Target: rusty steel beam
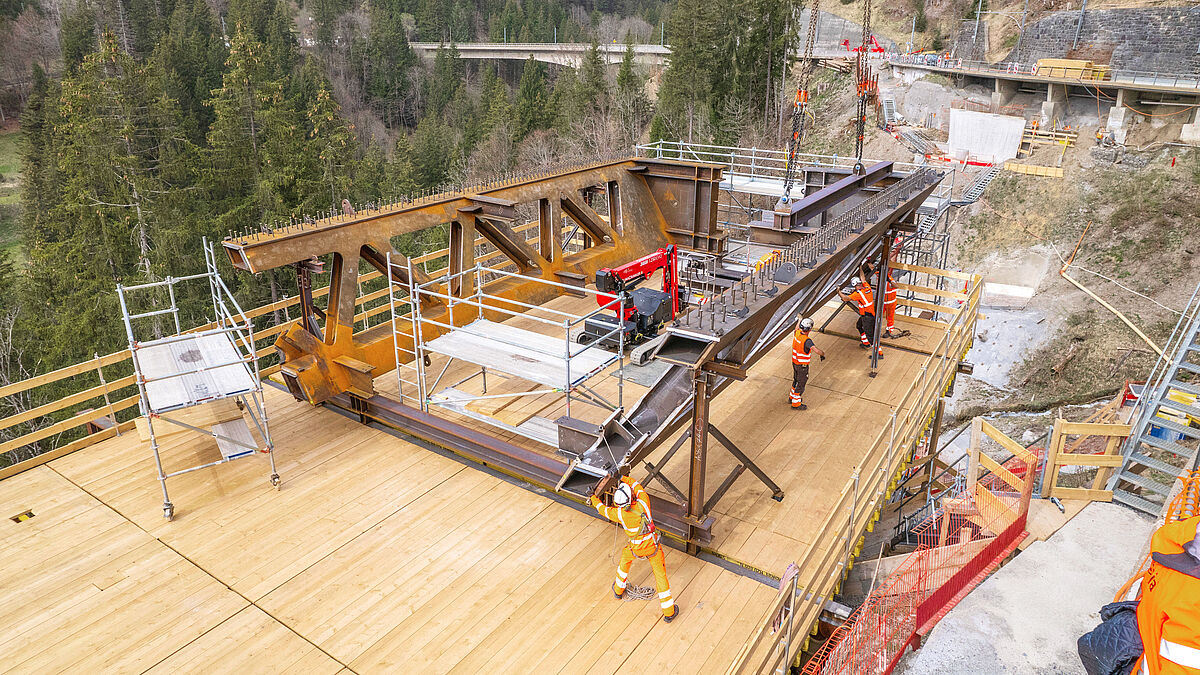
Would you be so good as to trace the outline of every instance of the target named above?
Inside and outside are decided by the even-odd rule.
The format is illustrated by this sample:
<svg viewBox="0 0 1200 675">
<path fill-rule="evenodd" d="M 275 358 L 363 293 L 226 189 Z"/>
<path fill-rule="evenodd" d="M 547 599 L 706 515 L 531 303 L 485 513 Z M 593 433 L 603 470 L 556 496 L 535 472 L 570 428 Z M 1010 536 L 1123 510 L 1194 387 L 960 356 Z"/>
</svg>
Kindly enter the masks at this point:
<svg viewBox="0 0 1200 675">
<path fill-rule="evenodd" d="M 880 250 L 882 236 L 920 205 L 936 187 L 944 174 L 929 168 L 923 168 L 853 206 L 817 234 L 797 242 L 761 270 L 680 316 L 672 325 L 654 357 L 673 364 L 618 423 L 627 430 L 638 430 L 632 440 L 606 436 L 577 454 L 580 473 L 628 470 L 644 461 L 659 444 L 690 423 L 691 456 L 688 503 L 690 517 L 703 512 L 709 400 L 742 376 L 794 327 L 797 313 L 809 314 L 824 304 L 867 258 Z M 612 466 L 605 449 L 618 448 L 624 455 Z M 773 497 L 783 497 L 764 474 L 758 477 L 773 490 Z"/>
<path fill-rule="evenodd" d="M 568 467 L 564 462 L 509 443 L 452 421 L 405 405 L 390 398 L 379 395 L 363 398 L 347 394 L 338 394 L 324 403 L 350 412 L 364 422 L 373 422 L 446 449 L 469 460 L 522 479 L 539 488 L 554 492 L 556 483 Z M 713 518 L 691 519 L 685 510 L 676 503 L 650 495 L 656 526 L 693 547 L 711 543 Z"/>
<path fill-rule="evenodd" d="M 407 259 L 392 249 L 391 238 L 446 224 L 450 227 L 449 272 L 452 276 L 473 266 L 475 237 L 483 237 L 505 256 L 500 265 L 513 263 L 524 275 L 542 280 L 590 279 L 598 269 L 622 264 L 669 243 L 722 254 L 725 241 L 716 228 L 716 207 L 722 168 L 716 165 L 643 158 L 628 158 L 464 189 L 376 209 L 366 209 L 268 231 L 227 238 L 223 244 L 235 268 L 257 273 L 326 256 L 331 256 L 329 304 L 323 329 L 316 331 L 317 321 L 303 316 L 281 333 L 275 345 L 282 354 L 282 372 L 292 394 L 315 404 L 347 391 L 366 396 L 373 394 L 371 380 L 395 368 L 396 353 L 390 321 L 355 334 L 353 330 L 360 259 L 394 279 L 407 275 Z M 489 284 L 488 294 L 533 305 L 543 304 L 565 291 L 536 281 L 508 277 Z M 477 316 L 473 307 L 450 316 L 444 303 L 422 298 L 422 316 L 442 324 L 462 325 Z M 521 205 L 530 205 L 539 225 L 540 252 L 511 230 Z M 559 228 L 564 215 L 578 223 L 589 244 L 584 250 L 567 255 Z M 474 292 L 471 275 L 463 275 L 441 292 L 462 298 Z M 586 204 L 585 194 L 607 194 L 612 215 L 603 217 Z M 446 330 L 426 323 L 424 335 L 430 340 Z M 400 336 L 401 347 L 411 351 L 411 336 Z M 392 254 L 393 269 L 385 270 L 387 254 Z M 427 280 L 419 270 L 413 270 L 418 282 Z"/>
</svg>

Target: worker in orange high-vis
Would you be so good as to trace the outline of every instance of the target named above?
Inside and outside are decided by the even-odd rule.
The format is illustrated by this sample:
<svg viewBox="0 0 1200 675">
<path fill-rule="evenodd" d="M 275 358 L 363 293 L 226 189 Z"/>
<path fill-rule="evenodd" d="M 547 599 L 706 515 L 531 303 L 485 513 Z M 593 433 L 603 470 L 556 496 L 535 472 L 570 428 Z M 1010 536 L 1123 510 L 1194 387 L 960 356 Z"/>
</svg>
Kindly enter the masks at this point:
<svg viewBox="0 0 1200 675">
<path fill-rule="evenodd" d="M 613 587 L 614 597 L 621 598 L 625 591 L 630 570 L 634 557 L 646 559 L 650 562 L 655 579 L 658 596 L 665 623 L 673 621 L 680 613 L 673 599 L 665 568 L 665 562 L 659 534 L 654 525 L 648 495 L 639 483 L 626 476 L 621 478 L 613 490 L 611 500 L 614 506 L 606 506 L 594 493 L 590 498 L 590 502 L 603 517 L 619 525 L 629 539 L 623 548 Z M 596 488 L 601 490 L 606 481 L 602 481 Z"/>
<path fill-rule="evenodd" d="M 789 396 L 789 403 L 793 409 L 806 410 L 807 406 L 802 401 L 802 396 L 807 384 L 812 354 L 816 353 L 822 361 L 827 357 L 821 349 L 816 347 L 810 336 L 814 323 L 811 318 L 800 318 L 795 331 L 792 346 L 793 380 Z"/>
<path fill-rule="evenodd" d="M 1145 650 L 1140 673 L 1144 675 L 1200 675 L 1200 516 L 1162 525 L 1151 538 L 1151 564 L 1142 581 L 1141 596 L 1136 613 L 1138 630 Z"/>
<path fill-rule="evenodd" d="M 897 288 L 892 277 L 890 269 L 886 276 L 886 280 L 883 305 L 883 313 L 886 324 L 885 336 L 893 338 L 902 336 L 901 332 L 896 330 L 895 325 L 895 321 L 897 301 Z"/>
<path fill-rule="evenodd" d="M 852 291 L 848 294 L 840 290 L 838 292 L 839 297 L 844 301 L 852 305 L 860 314 L 856 326 L 860 334 L 861 347 L 870 350 L 874 335 L 876 318 L 875 311 L 874 295 L 869 285 L 861 278 L 856 276 L 851 279 Z M 883 358 L 883 352 L 879 346 L 879 358 Z"/>
<path fill-rule="evenodd" d="M 886 328 L 883 332 L 883 337 L 893 338 L 904 337 L 910 332 L 895 329 L 895 321 L 898 289 L 894 282 L 891 268 L 887 272 L 883 306 L 883 316 Z M 862 274 L 861 278 L 867 281 L 869 285 L 874 286 L 878 279 L 875 266 L 869 261 L 864 261 L 861 267 Z M 896 243 L 897 248 L 902 245 L 899 238 Z"/>
</svg>

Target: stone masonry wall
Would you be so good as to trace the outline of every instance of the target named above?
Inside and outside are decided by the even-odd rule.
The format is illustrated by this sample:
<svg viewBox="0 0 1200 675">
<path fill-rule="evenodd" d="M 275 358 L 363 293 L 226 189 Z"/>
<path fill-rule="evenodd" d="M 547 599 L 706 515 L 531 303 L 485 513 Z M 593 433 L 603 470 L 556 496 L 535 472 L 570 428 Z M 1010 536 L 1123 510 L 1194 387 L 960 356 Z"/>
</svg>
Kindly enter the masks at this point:
<svg viewBox="0 0 1200 675">
<path fill-rule="evenodd" d="M 1071 50 L 1079 15 L 1079 11 L 1062 11 L 1054 13 L 1027 27 L 1018 54 L 1015 49 L 1005 60 L 1029 63 L 1041 58 L 1083 58 L 1099 63 L 1109 63 L 1116 69 L 1178 73 L 1200 73 L 1200 5 L 1189 7 L 1098 10 L 1085 12 L 1077 48 Z"/>
<path fill-rule="evenodd" d="M 816 47 L 821 48 L 836 48 L 841 49 L 841 40 L 848 40 L 853 48 L 861 43 L 862 31 L 862 24 L 854 21 L 845 19 L 834 14 L 822 10 L 819 15 L 817 32 Z M 809 11 L 806 7 L 799 14 L 799 25 L 798 32 L 801 40 L 798 50 L 803 50 L 803 42 L 807 37 L 809 17 Z M 897 45 L 893 42 L 876 34 L 876 38 L 888 51 L 896 51 Z"/>
</svg>

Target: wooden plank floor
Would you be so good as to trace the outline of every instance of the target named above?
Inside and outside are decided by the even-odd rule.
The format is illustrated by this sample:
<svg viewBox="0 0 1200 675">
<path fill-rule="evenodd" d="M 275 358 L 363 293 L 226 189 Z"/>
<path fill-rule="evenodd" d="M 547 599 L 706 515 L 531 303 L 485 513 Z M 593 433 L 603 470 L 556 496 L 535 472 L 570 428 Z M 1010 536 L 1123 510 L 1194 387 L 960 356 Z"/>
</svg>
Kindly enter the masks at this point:
<svg viewBox="0 0 1200 675">
<path fill-rule="evenodd" d="M 792 410 L 787 399 L 791 381 L 790 338 L 782 341 L 752 369 L 747 380 L 732 385 L 712 400 L 710 419 L 785 491 L 783 502 L 772 501 L 770 491 L 748 471 L 742 474 L 714 509 L 713 550 L 748 567 L 779 576 L 790 562 L 801 558 L 819 530 L 825 516 L 882 428 L 889 424 L 891 412 L 920 373 L 927 351 L 937 345 L 942 333 L 932 327 L 906 323 L 912 334 L 898 341 L 884 340 L 884 354 L 877 377 L 869 377 L 868 353 L 854 336 L 856 315 L 846 310 L 838 312 L 824 333 L 813 333 L 815 343 L 829 354 L 827 361 L 814 360 L 804 399 L 809 408 L 805 411 Z M 434 407 L 430 409 L 459 423 L 551 456 L 554 449 L 479 421 Z M 712 494 L 736 464 L 734 457 L 710 438 L 706 479 L 707 494 Z M 688 452 L 680 451 L 668 462 L 663 474 L 679 487 L 688 485 Z M 616 378 L 612 368 L 587 383 L 610 400 L 616 401 Z M 546 407 L 536 414 L 551 421 L 567 412 L 562 395 L 536 397 Z M 580 313 L 590 310 L 591 299 L 560 297 L 546 305 L 561 311 Z M 576 402 L 571 415 L 598 423 L 608 413 L 603 408 Z M 443 383 L 453 383 L 470 374 L 472 366 L 456 361 L 443 378 Z M 631 407 L 648 389 L 626 381 L 625 404 Z M 525 329 L 548 333 L 552 329 L 522 316 L 508 320 Z M 394 374 L 376 379 L 377 390 L 390 395 L 397 390 Z M 475 395 L 483 394 L 481 377 L 456 387 Z M 832 302 L 814 316 L 818 327 L 832 314 L 837 304 Z M 657 465 L 672 442 L 666 442 L 648 459 Z M 647 487 L 663 498 L 670 498 L 656 483 Z M 444 362 L 435 361 L 429 372 L 439 372 Z M 489 393 L 497 384 L 498 378 L 489 378 Z M 645 469 L 634 470 L 634 477 L 645 476 Z M 908 349 L 888 349 L 897 342 Z"/>
<path fill-rule="evenodd" d="M 618 602 L 610 596 L 619 532 L 586 513 L 325 409 L 315 409 L 271 388 L 267 395 L 283 489 L 270 489 L 266 457 L 258 456 L 176 477 L 168 482 L 177 517 L 170 524 L 161 518 L 161 494 L 147 445 L 130 432 L 0 482 L 0 587 L 6 590 L 0 609 L 0 671 L 83 672 L 277 671 L 282 672 L 671 672 L 686 663 L 689 670 L 722 673 L 744 641 L 756 630 L 775 589 L 671 549 L 666 562 L 683 617 L 664 625 L 654 602 Z M 788 496 L 780 503 L 749 473 L 743 474 L 715 509 L 714 548 L 727 557 L 775 574 L 806 553 L 827 510 L 919 370 L 923 355 L 889 348 L 878 378 L 868 378 L 866 353 L 851 338 L 815 335 L 830 360 L 814 363 L 803 413 L 786 405 L 792 370 L 786 342 L 713 401 L 712 420 L 781 485 Z M 162 451 L 167 471 L 210 461 L 219 455 L 212 441 L 180 433 Z M 710 443 L 708 489 L 715 489 L 735 462 L 715 441 Z M 447 412 L 448 417 L 549 454 L 552 449 Z M 562 401 L 522 401 L 550 420 L 566 411 Z M 679 453 L 664 472 L 677 484 L 686 484 L 686 453 Z M 615 378 L 608 373 L 590 382 L 603 396 L 615 396 Z M 456 362 L 445 374 L 446 385 L 470 374 L 471 366 Z M 653 585 L 648 565 L 635 563 L 631 582 Z M 556 305 L 576 311 L 587 306 L 579 298 L 561 298 Z M 832 328 L 852 332 L 853 317 L 843 312 Z M 626 404 L 631 405 L 646 388 L 627 383 Z M 394 374 L 377 379 L 380 391 L 396 391 Z M 37 515 L 19 524 L 7 518 L 28 508 Z M 602 410 L 575 403 L 577 417 Z M 915 339 L 937 342 L 932 329 Z M 478 377 L 460 388 L 483 387 Z"/>
<path fill-rule="evenodd" d="M 283 488 L 269 488 L 266 458 L 258 456 L 180 476 L 168 482 L 177 517 L 170 524 L 161 518 L 161 497 L 148 448 L 131 432 L 0 482 L 0 585 L 6 592 L 0 607 L 0 671 L 29 672 L 420 672 L 647 672 L 679 666 L 668 655 L 685 655 L 701 672 L 722 672 L 776 594 L 773 588 L 671 549 L 666 564 L 684 616 L 665 625 L 654 601 L 620 602 L 610 596 L 619 535 L 616 529 L 583 512 L 339 415 L 295 402 L 283 392 L 268 390 Z M 206 439 L 194 437 L 164 448 L 168 469 L 204 460 L 218 452 Z M 637 563 L 631 582 L 653 586 L 648 564 Z M 18 524 L 7 518 L 32 508 L 35 518 Z"/>
</svg>

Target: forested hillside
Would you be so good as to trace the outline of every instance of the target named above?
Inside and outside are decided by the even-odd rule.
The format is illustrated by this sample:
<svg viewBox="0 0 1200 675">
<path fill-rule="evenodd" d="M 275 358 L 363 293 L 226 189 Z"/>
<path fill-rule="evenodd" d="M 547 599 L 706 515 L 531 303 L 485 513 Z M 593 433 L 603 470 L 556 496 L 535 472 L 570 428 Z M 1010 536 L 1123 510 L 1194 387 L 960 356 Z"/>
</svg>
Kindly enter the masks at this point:
<svg viewBox="0 0 1200 675">
<path fill-rule="evenodd" d="M 302 6 L 278 0 L 27 0 L 4 10 L 0 39 L 6 39 L 5 77 L 20 65 L 27 78 L 20 119 L 20 205 L 10 266 L 0 267 L 0 384 L 118 350 L 126 344 L 114 287 L 200 271 L 199 240 L 338 208 L 342 203 L 401 197 L 447 184 L 467 184 L 496 175 L 622 152 L 652 137 L 775 145 L 782 115 L 790 113 L 786 53 L 797 45 L 793 0 L 737 0 L 719 5 L 701 0 L 612 0 L 583 4 L 560 0 L 365 0 L 307 0 Z M 464 62 L 449 39 L 591 41 L 594 47 L 578 70 L 528 62 Z M 664 37 L 675 53 L 665 73 L 647 73 L 628 58 L 618 66 L 606 66 L 594 46 L 601 40 L 639 42 Z M 245 303 L 254 306 L 295 292 L 293 275 L 280 271 L 261 277 L 230 275 Z M 434 59 L 419 59 L 408 43 L 418 40 L 446 41 Z M 179 299 L 187 312 L 201 319 L 199 297 Z M 647 78 L 655 77 L 657 97 L 648 96 Z"/>
</svg>

